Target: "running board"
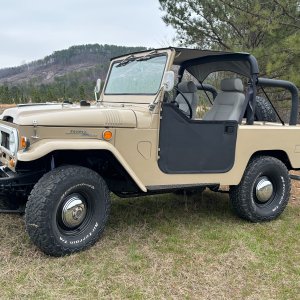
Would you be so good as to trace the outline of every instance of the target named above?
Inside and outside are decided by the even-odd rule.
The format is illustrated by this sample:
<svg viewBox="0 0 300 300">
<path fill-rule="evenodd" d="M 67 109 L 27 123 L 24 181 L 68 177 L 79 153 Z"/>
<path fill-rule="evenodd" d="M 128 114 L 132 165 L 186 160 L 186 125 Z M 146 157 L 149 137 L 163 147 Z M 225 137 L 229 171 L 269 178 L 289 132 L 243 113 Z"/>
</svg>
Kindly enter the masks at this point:
<svg viewBox="0 0 300 300">
<path fill-rule="evenodd" d="M 300 181 L 300 176 L 299 175 L 295 175 L 291 174 L 289 175 L 290 179 L 295 180 L 296 180 Z"/>
<path fill-rule="evenodd" d="M 9 213 L 9 214 L 13 213 L 17 214 L 21 214 L 25 212 L 25 206 L 24 204 L 16 205 L 12 205 L 14 204 L 7 202 L 9 201 L 2 201 L 4 200 L 0 198 L 0 213 Z"/>
<path fill-rule="evenodd" d="M 25 208 L 19 208 L 17 209 L 12 210 L 8 209 L 0 209 L 0 213 L 11 214 L 23 214 L 25 212 Z"/>
</svg>

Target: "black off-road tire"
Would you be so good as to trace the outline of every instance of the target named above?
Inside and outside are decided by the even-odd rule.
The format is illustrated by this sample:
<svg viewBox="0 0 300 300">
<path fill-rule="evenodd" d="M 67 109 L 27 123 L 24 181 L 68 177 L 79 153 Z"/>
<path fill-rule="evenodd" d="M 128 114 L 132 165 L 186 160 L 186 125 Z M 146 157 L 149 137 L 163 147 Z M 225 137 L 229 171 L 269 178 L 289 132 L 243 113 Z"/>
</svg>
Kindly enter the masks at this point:
<svg viewBox="0 0 300 300">
<path fill-rule="evenodd" d="M 30 195 L 26 206 L 25 215 L 26 229 L 33 243 L 45 253 L 52 256 L 62 256 L 83 250 L 91 246 L 99 239 L 102 234 L 109 215 L 110 205 L 109 191 L 105 182 L 97 173 L 87 168 L 76 166 L 62 166 L 47 173 L 36 183 Z M 79 220 L 83 219 L 82 223 L 75 227 L 69 227 L 69 223 L 66 222 L 66 215 L 64 213 L 70 204 L 73 211 L 70 209 L 71 220 L 77 222 L 77 217 L 78 209 L 82 211 L 82 207 L 85 207 L 84 214 L 79 215 Z M 82 199 L 83 206 L 80 207 L 72 206 L 81 201 L 77 199 Z"/>
<path fill-rule="evenodd" d="M 277 121 L 277 117 L 276 113 L 273 108 L 269 101 L 269 100 L 259 96 L 256 97 L 255 117 L 255 121 L 278 122 Z"/>
<path fill-rule="evenodd" d="M 270 221 L 277 218 L 284 210 L 289 200 L 291 185 L 291 183 L 288 171 L 285 165 L 279 160 L 273 157 L 265 156 L 257 156 L 250 161 L 245 171 L 242 179 L 239 185 L 230 187 L 230 197 L 232 204 L 234 210 L 239 217 L 254 222 Z M 260 181 L 261 182 L 267 178 L 272 183 L 273 189 L 272 196 L 265 202 L 259 201 L 256 191 Z"/>
</svg>

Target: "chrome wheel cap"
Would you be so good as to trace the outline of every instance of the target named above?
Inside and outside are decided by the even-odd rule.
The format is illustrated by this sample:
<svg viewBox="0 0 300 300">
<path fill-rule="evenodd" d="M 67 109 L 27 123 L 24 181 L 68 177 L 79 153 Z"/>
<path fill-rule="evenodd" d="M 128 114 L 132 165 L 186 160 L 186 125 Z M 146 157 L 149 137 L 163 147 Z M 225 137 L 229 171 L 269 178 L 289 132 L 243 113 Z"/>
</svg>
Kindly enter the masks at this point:
<svg viewBox="0 0 300 300">
<path fill-rule="evenodd" d="M 62 220 L 65 226 L 69 228 L 74 228 L 78 226 L 82 223 L 85 218 L 87 211 L 85 203 L 81 198 L 78 194 L 72 196 L 67 200 L 62 209 Z"/>
<path fill-rule="evenodd" d="M 269 201 L 273 193 L 273 185 L 271 181 L 266 177 L 261 177 L 258 182 L 255 189 L 256 189 L 256 196 L 259 201 L 263 203 Z"/>
</svg>

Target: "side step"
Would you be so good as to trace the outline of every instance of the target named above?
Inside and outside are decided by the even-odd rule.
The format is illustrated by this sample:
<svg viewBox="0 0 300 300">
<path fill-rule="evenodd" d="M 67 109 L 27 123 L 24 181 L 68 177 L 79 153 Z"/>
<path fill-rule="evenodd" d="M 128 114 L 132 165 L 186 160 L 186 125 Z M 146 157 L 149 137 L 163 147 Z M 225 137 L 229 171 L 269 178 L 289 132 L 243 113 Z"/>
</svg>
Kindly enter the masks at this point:
<svg viewBox="0 0 300 300">
<path fill-rule="evenodd" d="M 19 204 L 21 205 L 17 205 L 8 201 L 7 202 L 7 198 L 1 198 L 0 196 L 0 213 L 12 213 L 21 214 L 25 212 L 25 205 Z"/>
<path fill-rule="evenodd" d="M 296 180 L 300 181 L 300 176 L 299 175 L 295 175 L 291 174 L 289 175 L 290 179 L 295 180 Z"/>
<path fill-rule="evenodd" d="M 19 208 L 17 209 L 12 210 L 8 209 L 0 209 L 0 213 L 11 214 L 23 214 L 25 212 L 25 208 Z"/>
</svg>

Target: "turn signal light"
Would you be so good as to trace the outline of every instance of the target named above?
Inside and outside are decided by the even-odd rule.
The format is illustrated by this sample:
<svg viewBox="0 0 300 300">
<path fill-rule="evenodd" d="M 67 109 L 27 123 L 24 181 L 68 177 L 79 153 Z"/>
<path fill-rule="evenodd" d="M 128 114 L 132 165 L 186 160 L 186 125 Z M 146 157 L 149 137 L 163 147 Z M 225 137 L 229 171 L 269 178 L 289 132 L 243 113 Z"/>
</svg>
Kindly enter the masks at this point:
<svg viewBox="0 0 300 300">
<path fill-rule="evenodd" d="M 111 139 L 113 135 L 111 131 L 109 130 L 107 130 L 103 132 L 103 139 L 108 141 L 111 140 Z"/>
<path fill-rule="evenodd" d="M 14 159 L 10 159 L 9 163 L 10 167 L 14 168 L 15 166 L 15 160 Z"/>
<path fill-rule="evenodd" d="M 21 142 L 20 144 L 22 149 L 26 149 L 29 148 L 30 144 L 30 142 L 26 137 L 22 136 L 21 138 Z"/>
</svg>

